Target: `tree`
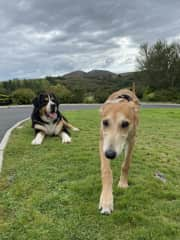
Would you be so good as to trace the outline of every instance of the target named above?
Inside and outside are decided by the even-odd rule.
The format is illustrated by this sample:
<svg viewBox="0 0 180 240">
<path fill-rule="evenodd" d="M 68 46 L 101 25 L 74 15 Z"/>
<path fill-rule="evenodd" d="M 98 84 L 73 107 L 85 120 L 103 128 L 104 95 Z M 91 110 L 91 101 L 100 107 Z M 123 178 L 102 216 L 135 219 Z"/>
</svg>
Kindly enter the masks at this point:
<svg viewBox="0 0 180 240">
<path fill-rule="evenodd" d="M 18 89 L 12 92 L 12 95 L 11 95 L 13 103 L 16 104 L 31 104 L 33 99 L 35 96 L 35 94 L 31 89 L 27 88 L 21 88 L 19 89 Z"/>
<path fill-rule="evenodd" d="M 164 41 L 157 41 L 154 45 L 150 46 L 149 47 L 147 43 L 141 45 L 140 47 L 139 56 L 137 59 L 137 64 L 138 70 L 142 72 L 143 73 L 143 77 L 146 81 L 149 87 L 153 88 L 154 89 L 160 88 L 164 89 L 169 87 L 173 88 L 177 86 L 179 84 L 180 72 L 180 45 L 177 43 L 166 44 L 168 43 Z"/>
<path fill-rule="evenodd" d="M 47 91 L 50 92 L 54 93 L 58 99 L 61 103 L 67 103 L 71 102 L 71 99 L 72 95 L 71 91 L 64 86 L 60 84 L 59 84 L 52 86 L 48 87 Z"/>
</svg>

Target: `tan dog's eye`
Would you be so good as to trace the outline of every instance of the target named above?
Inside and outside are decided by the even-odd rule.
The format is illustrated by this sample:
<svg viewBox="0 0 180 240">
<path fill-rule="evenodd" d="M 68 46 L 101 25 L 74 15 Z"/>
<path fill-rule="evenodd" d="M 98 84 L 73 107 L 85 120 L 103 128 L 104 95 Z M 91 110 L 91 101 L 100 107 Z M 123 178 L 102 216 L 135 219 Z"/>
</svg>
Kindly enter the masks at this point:
<svg viewBox="0 0 180 240">
<path fill-rule="evenodd" d="M 122 129 L 123 128 L 127 128 L 129 126 L 129 122 L 127 121 L 123 121 L 121 124 Z"/>
<path fill-rule="evenodd" d="M 107 120 L 103 120 L 103 125 L 104 127 L 108 127 L 109 125 L 109 121 Z"/>
</svg>

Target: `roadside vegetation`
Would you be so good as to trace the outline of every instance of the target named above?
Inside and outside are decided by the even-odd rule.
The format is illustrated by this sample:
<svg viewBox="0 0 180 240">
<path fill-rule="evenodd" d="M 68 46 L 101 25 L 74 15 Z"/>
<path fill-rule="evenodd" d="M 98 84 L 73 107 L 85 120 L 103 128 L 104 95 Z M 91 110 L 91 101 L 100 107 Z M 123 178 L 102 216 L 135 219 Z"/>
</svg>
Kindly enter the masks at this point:
<svg viewBox="0 0 180 240">
<path fill-rule="evenodd" d="M 66 112 L 65 114 L 72 123 L 81 129 L 81 131 L 72 133 L 72 143 L 68 145 L 63 145 L 58 138 L 47 138 L 41 146 L 32 146 L 33 132 L 30 126 L 30 122 L 25 123 L 22 128 L 16 129 L 13 133 L 6 150 L 3 170 L 0 180 L 0 240 L 19 240 L 89 240 L 172 240 L 180 240 L 180 126 L 179 122 L 180 114 L 179 109 L 142 109 L 133 160 L 129 176 L 130 187 L 126 190 L 118 189 L 117 186 L 122 158 L 112 162 L 112 166 L 114 174 L 114 187 L 115 209 L 111 216 L 99 215 L 98 204 L 101 187 L 100 172 L 100 165 L 98 149 L 99 131 L 99 114 L 97 110 L 89 110 Z M 166 179 L 165 183 L 154 176 L 156 172 L 161 172 Z"/>
</svg>

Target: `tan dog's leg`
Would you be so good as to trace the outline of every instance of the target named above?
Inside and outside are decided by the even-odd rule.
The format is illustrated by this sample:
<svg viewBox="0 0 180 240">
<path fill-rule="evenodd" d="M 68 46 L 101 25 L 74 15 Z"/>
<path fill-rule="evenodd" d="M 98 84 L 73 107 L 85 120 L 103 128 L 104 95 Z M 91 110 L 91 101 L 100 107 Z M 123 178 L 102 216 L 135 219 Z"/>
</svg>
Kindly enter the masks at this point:
<svg viewBox="0 0 180 240">
<path fill-rule="evenodd" d="M 132 155 L 134 143 L 134 139 L 133 139 L 126 145 L 125 152 L 125 158 L 123 164 L 122 162 L 121 173 L 120 180 L 118 184 L 118 187 L 123 188 L 127 188 L 128 186 L 128 172 L 132 158 Z"/>
<path fill-rule="evenodd" d="M 45 133 L 43 132 L 39 132 L 35 135 L 37 136 L 33 139 L 32 144 L 33 145 L 40 145 L 42 143 L 45 136 Z"/>
<path fill-rule="evenodd" d="M 110 214 L 113 210 L 113 199 L 112 186 L 113 180 L 112 175 L 112 171 L 110 165 L 110 161 L 107 159 L 105 157 L 103 153 L 101 143 L 100 145 L 100 149 L 101 167 L 102 187 L 102 191 L 101 193 L 99 205 L 99 209 L 101 209 L 101 213 L 104 214 Z"/>
</svg>

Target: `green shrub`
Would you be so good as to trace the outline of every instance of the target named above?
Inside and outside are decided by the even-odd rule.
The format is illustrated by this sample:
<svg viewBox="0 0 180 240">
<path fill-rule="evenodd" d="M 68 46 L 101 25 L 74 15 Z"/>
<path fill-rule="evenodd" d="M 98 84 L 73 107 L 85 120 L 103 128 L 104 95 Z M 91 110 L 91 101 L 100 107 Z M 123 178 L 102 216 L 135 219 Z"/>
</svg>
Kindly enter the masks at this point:
<svg viewBox="0 0 180 240">
<path fill-rule="evenodd" d="M 15 104 L 31 104 L 33 99 L 35 96 L 35 94 L 31 89 L 27 88 L 20 88 L 18 89 L 13 92 L 11 98 L 12 96 L 12 102 Z"/>
<path fill-rule="evenodd" d="M 0 105 L 8 105 L 12 103 L 10 102 L 12 102 L 10 97 L 8 95 L 2 94 L 0 92 Z"/>
<path fill-rule="evenodd" d="M 162 90 L 157 90 L 153 92 L 149 92 L 149 94 L 146 90 L 143 95 L 143 99 L 144 101 L 148 101 L 165 102 L 173 102 L 177 103 L 180 102 L 180 94 L 178 90 L 176 89 L 160 89 Z"/>
<path fill-rule="evenodd" d="M 95 99 L 93 95 L 88 95 L 90 96 L 86 96 L 83 101 L 85 103 L 95 103 Z"/>
<path fill-rule="evenodd" d="M 71 100 L 72 94 L 70 90 L 63 85 L 59 84 L 58 84 L 56 85 L 55 85 L 48 87 L 47 91 L 55 94 L 58 99 L 61 103 L 69 103 Z"/>
<path fill-rule="evenodd" d="M 144 93 L 143 96 L 143 100 L 146 101 L 156 101 L 156 96 L 154 92 L 150 92 L 152 93 Z"/>
<path fill-rule="evenodd" d="M 178 102 L 176 101 L 180 100 L 180 93 L 175 89 L 163 89 L 161 90 L 157 90 L 155 91 L 156 99 L 157 101 L 168 102 Z"/>
</svg>

